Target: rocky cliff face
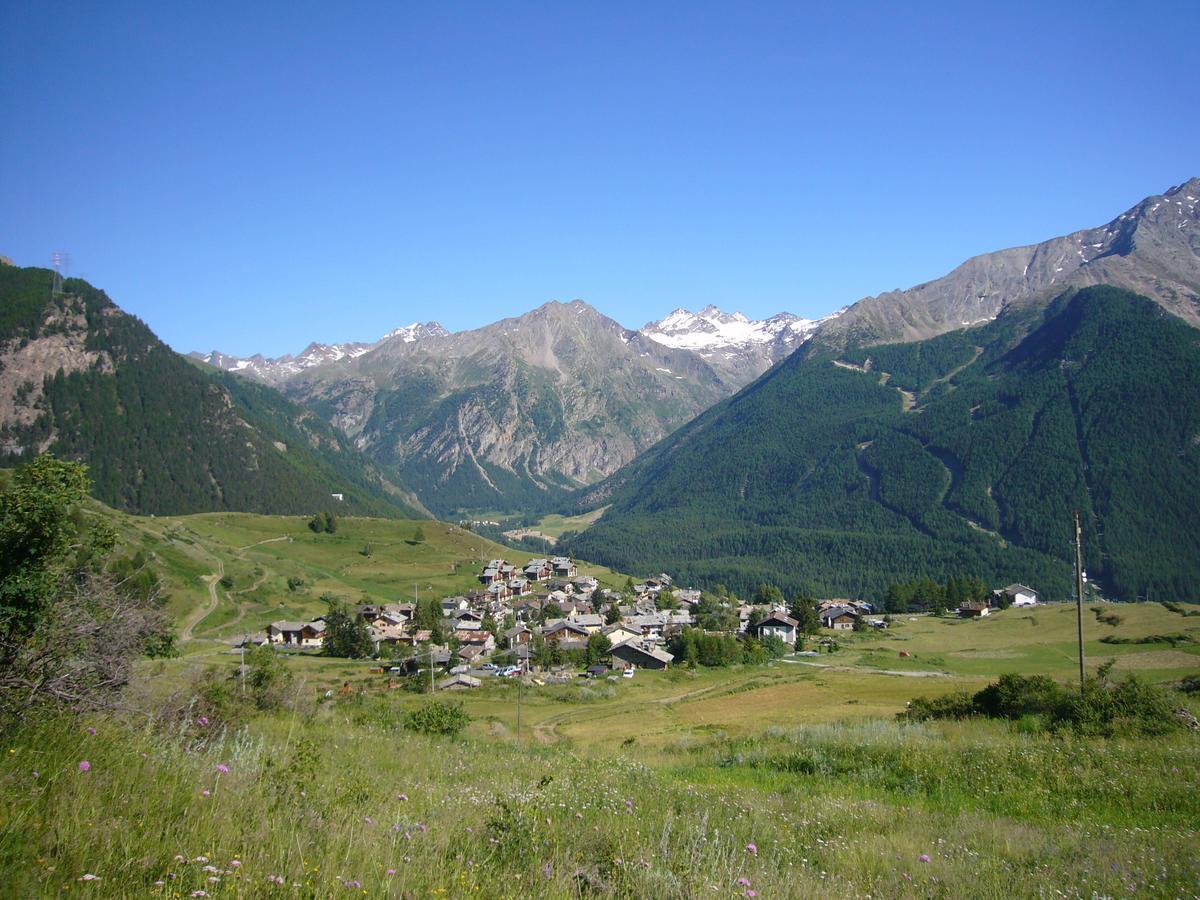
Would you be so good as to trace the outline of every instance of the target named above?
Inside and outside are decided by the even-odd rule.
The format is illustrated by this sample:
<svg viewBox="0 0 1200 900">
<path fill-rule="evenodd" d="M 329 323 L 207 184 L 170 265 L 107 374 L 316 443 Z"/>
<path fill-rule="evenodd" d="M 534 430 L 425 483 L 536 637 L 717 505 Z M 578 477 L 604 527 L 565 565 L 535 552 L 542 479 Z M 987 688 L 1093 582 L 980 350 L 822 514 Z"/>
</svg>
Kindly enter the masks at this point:
<svg viewBox="0 0 1200 900">
<path fill-rule="evenodd" d="M 1200 179 L 1193 179 L 1160 195 L 1149 197 L 1107 224 L 1029 246 L 1003 250 L 970 259 L 942 278 L 902 291 L 893 291 L 860 300 L 816 330 L 819 344 L 838 345 L 922 340 L 950 331 L 991 320 L 1009 306 L 1046 301 L 1068 288 L 1104 284 L 1122 287 L 1148 297 L 1191 324 L 1200 326 Z"/>
<path fill-rule="evenodd" d="M 695 352 L 666 346 L 619 325 L 581 301 L 547 304 L 527 314 L 472 331 L 426 335 L 410 341 L 404 333 L 387 338 L 359 357 L 309 369 L 286 381 L 284 391 L 321 412 L 373 457 L 398 469 L 432 509 L 447 515 L 460 508 L 525 508 L 542 504 L 567 490 L 603 477 L 719 399 L 733 392 L 742 382 L 713 367 Z"/>
</svg>

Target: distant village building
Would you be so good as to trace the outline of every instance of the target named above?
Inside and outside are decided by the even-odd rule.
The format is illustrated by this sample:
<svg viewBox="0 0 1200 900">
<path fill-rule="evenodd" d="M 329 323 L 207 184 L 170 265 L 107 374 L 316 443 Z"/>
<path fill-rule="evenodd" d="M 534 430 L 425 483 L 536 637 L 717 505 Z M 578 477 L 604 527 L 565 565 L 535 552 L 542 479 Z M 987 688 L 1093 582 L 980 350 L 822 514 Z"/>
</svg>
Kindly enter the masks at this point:
<svg viewBox="0 0 1200 900">
<path fill-rule="evenodd" d="M 821 611 L 820 616 L 822 625 L 833 630 L 852 630 L 859 613 L 853 609 L 848 607 L 830 607 Z"/>
<path fill-rule="evenodd" d="M 771 637 L 777 637 L 789 645 L 794 644 L 797 638 L 799 621 L 776 611 L 748 629 L 760 640 Z"/>
<path fill-rule="evenodd" d="M 1041 599 L 1039 593 L 1032 588 L 1015 582 L 1006 587 L 993 592 L 993 598 L 998 599 L 1005 596 L 1013 607 L 1021 607 L 1037 605 Z"/>
<path fill-rule="evenodd" d="M 661 649 L 647 647 L 635 641 L 629 641 L 612 647 L 611 653 L 614 670 L 632 667 L 650 669 L 666 669 L 674 659 L 673 655 Z"/>
</svg>

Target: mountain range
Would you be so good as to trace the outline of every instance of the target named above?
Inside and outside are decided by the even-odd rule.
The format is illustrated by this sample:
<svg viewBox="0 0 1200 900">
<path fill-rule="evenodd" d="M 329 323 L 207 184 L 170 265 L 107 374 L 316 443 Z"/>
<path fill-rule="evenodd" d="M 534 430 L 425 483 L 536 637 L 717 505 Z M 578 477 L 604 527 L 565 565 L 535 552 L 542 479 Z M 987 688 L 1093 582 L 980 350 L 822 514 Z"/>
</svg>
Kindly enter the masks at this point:
<svg viewBox="0 0 1200 900">
<path fill-rule="evenodd" d="M 1145 200 L 1107 225 L 1040 244 L 976 257 L 937 282 L 861 301 L 820 325 L 795 353 L 735 396 L 717 404 L 614 475 L 576 495 L 576 510 L 610 507 L 591 529 L 565 539 L 572 552 L 629 571 L 655 571 L 669 565 L 686 578 L 750 590 L 761 580 L 826 596 L 878 596 L 892 580 L 974 574 L 993 580 L 1035 580 L 1054 596 L 1069 596 L 1073 552 L 1071 512 L 1083 514 L 1087 565 L 1094 583 L 1117 597 L 1200 597 L 1200 308 L 1200 179 Z"/>
<path fill-rule="evenodd" d="M 817 323 L 784 313 L 759 322 L 709 306 L 696 315 L 681 309 L 636 331 L 627 329 L 578 299 L 566 304 L 552 301 L 524 315 L 453 335 L 436 323 L 407 325 L 372 344 L 313 344 L 296 357 L 238 359 L 218 352 L 192 355 L 208 363 L 275 385 L 290 397 L 313 408 L 353 439 L 356 445 L 419 494 L 429 507 L 445 517 L 476 509 L 526 512 L 558 503 L 567 492 L 605 477 L 716 401 L 726 397 L 794 350 Z"/>
<path fill-rule="evenodd" d="M 296 356 L 235 358 L 215 352 L 187 362 L 95 288 L 74 278 L 59 287 L 49 270 L 0 266 L 0 464 L 46 450 L 89 460 L 100 498 L 132 512 L 183 512 L 214 508 L 304 513 L 339 500 L 346 512 L 393 514 L 609 509 L 588 531 L 565 539 L 575 553 L 633 572 L 667 569 L 699 582 L 751 588 L 759 579 L 827 594 L 877 592 L 889 577 L 969 574 L 1069 588 L 1069 510 L 1082 512 L 1093 581 L 1116 596 L 1195 596 L 1200 556 L 1200 409 L 1200 180 L 1194 179 L 1137 204 L 1105 225 L 1036 244 L 977 256 L 940 279 L 857 302 L 815 322 L 783 314 L 758 322 L 714 308 L 679 311 L 630 331 L 581 301 L 555 302 L 481 328 L 451 334 L 435 322 L 402 327 L 373 343 L 313 344 Z"/>
</svg>

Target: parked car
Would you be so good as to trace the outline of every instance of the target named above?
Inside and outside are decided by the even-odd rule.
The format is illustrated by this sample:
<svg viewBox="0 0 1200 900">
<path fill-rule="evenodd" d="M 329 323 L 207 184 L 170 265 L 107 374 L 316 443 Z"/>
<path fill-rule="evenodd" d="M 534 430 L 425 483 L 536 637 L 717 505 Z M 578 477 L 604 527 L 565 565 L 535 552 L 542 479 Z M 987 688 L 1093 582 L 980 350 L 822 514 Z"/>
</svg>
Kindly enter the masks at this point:
<svg viewBox="0 0 1200 900">
<path fill-rule="evenodd" d="M 507 667 L 499 672 L 500 677 L 511 677 L 518 676 L 523 672 L 520 666 L 513 665 Z"/>
<path fill-rule="evenodd" d="M 635 670 L 632 668 L 627 668 L 622 672 L 623 677 L 629 679 L 634 677 Z"/>
<path fill-rule="evenodd" d="M 483 664 L 480 668 L 487 671 L 497 671 L 500 667 L 495 663 L 489 662 Z"/>
</svg>

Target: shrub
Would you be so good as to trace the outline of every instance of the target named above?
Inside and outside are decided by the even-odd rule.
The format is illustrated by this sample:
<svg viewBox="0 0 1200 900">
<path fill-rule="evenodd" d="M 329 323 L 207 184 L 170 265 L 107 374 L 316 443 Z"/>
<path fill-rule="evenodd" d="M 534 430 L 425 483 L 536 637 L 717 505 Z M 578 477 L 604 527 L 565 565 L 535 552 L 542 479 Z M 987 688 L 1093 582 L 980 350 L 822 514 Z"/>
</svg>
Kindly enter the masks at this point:
<svg viewBox="0 0 1200 900">
<path fill-rule="evenodd" d="M 907 711 L 900 715 L 916 721 L 932 719 L 962 719 L 978 714 L 971 696 L 962 690 L 944 696 L 931 698 L 919 697 L 912 700 Z"/>
<path fill-rule="evenodd" d="M 937 698 L 916 698 L 900 717 L 914 720 L 937 719 L 959 719 L 974 715 L 1006 719 L 1019 723 L 1019 730 L 1028 732 L 1042 723 L 1043 727 L 1055 731 L 1069 729 L 1081 734 L 1106 736 L 1123 735 L 1160 735 L 1180 728 L 1169 693 L 1132 676 L 1112 685 L 1102 679 L 1088 679 L 1082 692 L 1070 690 L 1044 675 L 1026 676 L 1007 674 L 972 696 L 960 693 Z"/>
<path fill-rule="evenodd" d="M 470 721 L 470 717 L 459 703 L 434 699 L 430 699 L 421 706 L 411 711 L 405 716 L 404 723 L 406 728 L 423 734 L 453 736 L 459 735 Z"/>
</svg>

